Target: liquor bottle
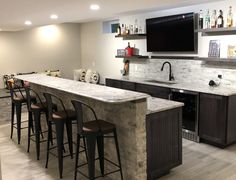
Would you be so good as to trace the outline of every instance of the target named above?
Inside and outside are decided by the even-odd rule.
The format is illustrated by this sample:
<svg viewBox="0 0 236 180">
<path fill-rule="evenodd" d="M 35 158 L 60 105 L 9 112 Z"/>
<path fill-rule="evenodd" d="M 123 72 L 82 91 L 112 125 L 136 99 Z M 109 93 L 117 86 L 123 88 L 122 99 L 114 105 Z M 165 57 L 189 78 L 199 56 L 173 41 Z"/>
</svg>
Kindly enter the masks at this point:
<svg viewBox="0 0 236 180">
<path fill-rule="evenodd" d="M 233 19 L 232 6 L 230 6 L 229 9 L 227 17 L 227 27 L 232 27 L 233 25 Z"/>
<path fill-rule="evenodd" d="M 121 29 L 121 34 L 124 35 L 125 33 L 125 28 L 123 23 Z"/>
<path fill-rule="evenodd" d="M 219 15 L 217 19 L 217 27 L 220 28 L 224 27 L 224 21 L 223 16 L 223 12 L 221 9 L 219 12 Z"/>
<path fill-rule="evenodd" d="M 130 42 L 128 42 L 128 46 L 125 48 L 125 52 L 126 56 L 132 56 L 133 54 L 133 48 L 130 47 Z"/>
<path fill-rule="evenodd" d="M 210 18 L 209 9 L 208 9 L 206 14 L 205 17 L 205 27 L 203 27 L 207 29 L 211 27 L 210 24 Z"/>
<path fill-rule="evenodd" d="M 126 35 L 130 34 L 129 28 L 128 25 L 125 25 L 125 33 Z"/>
<path fill-rule="evenodd" d="M 119 23 L 117 30 L 117 35 L 121 35 L 121 27 Z"/>
<path fill-rule="evenodd" d="M 211 23 L 211 28 L 216 28 L 217 22 L 216 10 L 213 10 L 210 21 Z"/>
<path fill-rule="evenodd" d="M 130 25 L 129 30 L 130 30 L 130 34 L 134 34 L 133 25 Z"/>
<path fill-rule="evenodd" d="M 199 15 L 199 26 L 198 24 L 199 28 L 199 29 L 203 29 L 203 15 L 202 10 L 200 10 Z"/>
<path fill-rule="evenodd" d="M 134 32 L 136 34 L 138 34 L 138 21 L 139 20 L 135 19 Z"/>
</svg>

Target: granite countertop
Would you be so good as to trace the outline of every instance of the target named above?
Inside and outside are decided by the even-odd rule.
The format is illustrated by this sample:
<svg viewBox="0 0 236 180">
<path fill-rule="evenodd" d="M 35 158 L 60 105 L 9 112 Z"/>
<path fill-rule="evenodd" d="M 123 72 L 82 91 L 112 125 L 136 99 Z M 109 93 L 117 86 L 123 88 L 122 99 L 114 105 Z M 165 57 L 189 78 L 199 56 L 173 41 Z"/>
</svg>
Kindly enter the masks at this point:
<svg viewBox="0 0 236 180">
<path fill-rule="evenodd" d="M 184 106 L 184 103 L 168 100 L 159 98 L 158 98 L 151 97 L 147 98 L 147 115 L 149 114 L 163 111 L 176 108 Z"/>
<path fill-rule="evenodd" d="M 77 81 L 68 79 L 61 78 L 48 76 L 43 74 L 32 74 L 28 75 L 20 75 L 15 77 L 18 79 L 23 80 L 32 83 L 56 89 L 70 93 L 86 97 L 104 102 L 111 103 L 119 103 L 137 100 L 144 99 L 151 96 L 144 93 L 140 93 L 132 91 L 125 90 L 104 86 L 82 82 Z"/>
<path fill-rule="evenodd" d="M 175 84 L 168 84 L 158 83 L 146 82 L 147 79 L 143 78 L 135 77 L 121 76 L 123 77 L 110 77 L 108 78 L 120 80 L 133 82 L 145 84 L 154 85 L 162 87 L 167 87 L 173 89 L 179 89 L 191 91 L 205 93 L 217 95 L 227 96 L 236 95 L 236 88 L 227 87 L 223 86 L 220 85 L 216 87 L 212 87 L 207 84 L 191 83 L 176 82 Z"/>
</svg>

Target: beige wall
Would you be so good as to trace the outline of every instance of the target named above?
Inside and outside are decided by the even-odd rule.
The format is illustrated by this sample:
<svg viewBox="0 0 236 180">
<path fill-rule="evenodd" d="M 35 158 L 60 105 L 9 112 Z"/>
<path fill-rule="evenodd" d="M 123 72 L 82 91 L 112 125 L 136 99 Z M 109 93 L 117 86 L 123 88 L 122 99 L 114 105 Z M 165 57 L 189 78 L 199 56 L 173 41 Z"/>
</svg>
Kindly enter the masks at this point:
<svg viewBox="0 0 236 180">
<path fill-rule="evenodd" d="M 115 34 L 103 34 L 102 31 L 102 22 L 98 21 L 97 22 L 87 23 L 82 24 L 81 27 L 81 64 L 83 68 L 97 70 L 101 77 L 101 81 L 99 82 L 103 83 L 104 81 L 104 77 L 106 77 L 112 75 L 120 75 L 120 71 L 123 67 L 123 61 L 120 59 L 115 58 L 115 57 L 117 50 L 117 46 L 116 46 L 121 40 L 117 38 L 114 38 Z"/>
<path fill-rule="evenodd" d="M 28 72 L 35 71 L 40 72 L 44 71 L 48 69 L 54 69 L 52 70 L 60 69 L 63 77 L 73 78 L 73 69 L 80 68 L 80 25 L 75 23 L 65 23 L 65 24 L 45 26 L 23 31 L 13 32 L 0 32 L 0 78 L 4 74 L 14 73 L 21 72 Z M 0 79 L 0 88 L 4 85 Z"/>
</svg>

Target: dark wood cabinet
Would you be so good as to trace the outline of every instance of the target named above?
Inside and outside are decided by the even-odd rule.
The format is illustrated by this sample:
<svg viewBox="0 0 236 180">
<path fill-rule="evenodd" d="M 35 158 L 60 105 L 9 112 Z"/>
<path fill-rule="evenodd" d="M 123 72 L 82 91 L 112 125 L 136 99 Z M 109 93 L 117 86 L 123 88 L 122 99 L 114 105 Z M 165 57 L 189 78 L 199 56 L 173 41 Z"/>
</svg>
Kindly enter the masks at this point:
<svg viewBox="0 0 236 180">
<path fill-rule="evenodd" d="M 122 89 L 130 90 L 135 91 L 136 89 L 136 83 L 132 82 L 123 81 L 121 87 L 122 85 Z"/>
<path fill-rule="evenodd" d="M 236 104 L 236 97 L 234 96 L 222 96 L 202 93 L 200 95 L 200 99 L 199 122 L 199 135 L 201 140 L 222 147 L 224 147 L 231 144 L 236 141 L 236 114 L 235 110 Z"/>
<path fill-rule="evenodd" d="M 123 89 L 135 91 L 136 89 L 136 83 L 132 82 L 117 80 L 106 78 L 106 86 L 107 86 Z"/>
<path fill-rule="evenodd" d="M 122 88 L 122 84 L 121 86 L 122 81 L 118 80 L 110 79 L 106 78 L 106 86 L 117 88 Z"/>
<path fill-rule="evenodd" d="M 135 91 L 139 92 L 146 93 L 154 97 L 162 98 L 167 99 L 169 99 L 169 96 L 171 92 L 169 88 L 157 86 L 144 84 L 132 82 L 125 81 L 112 79 L 106 78 L 106 86 L 108 86 L 118 88 Z"/>
<path fill-rule="evenodd" d="M 160 112 L 147 115 L 146 120 L 147 144 L 147 180 L 153 180 L 163 175 L 168 173 L 170 169 L 182 164 L 182 108 L 176 108 L 169 110 Z"/>
<path fill-rule="evenodd" d="M 169 98 L 170 93 L 171 93 L 169 88 L 162 87 L 151 85 L 137 83 L 136 86 L 136 90 L 137 92 L 141 92 L 146 93 L 154 97 L 162 98 L 166 99 L 170 99 Z"/>
</svg>

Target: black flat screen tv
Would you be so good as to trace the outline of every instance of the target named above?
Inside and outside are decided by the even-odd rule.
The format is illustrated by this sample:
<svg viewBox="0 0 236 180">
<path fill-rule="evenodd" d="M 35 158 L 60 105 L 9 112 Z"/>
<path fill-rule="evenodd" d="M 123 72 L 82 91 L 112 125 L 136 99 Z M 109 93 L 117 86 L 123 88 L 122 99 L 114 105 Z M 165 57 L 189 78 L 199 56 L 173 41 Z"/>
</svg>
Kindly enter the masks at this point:
<svg viewBox="0 0 236 180">
<path fill-rule="evenodd" d="M 186 14 L 181 14 L 168 16 L 149 19 L 146 19 L 147 41 L 147 51 L 150 52 L 160 52 L 167 53 L 165 52 L 180 53 L 197 53 L 197 32 L 195 32 L 196 22 L 196 15 L 193 13 L 184 13 Z"/>
</svg>

